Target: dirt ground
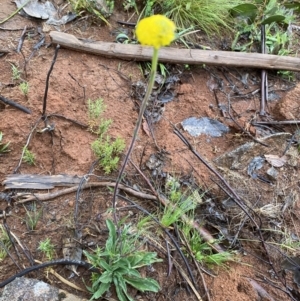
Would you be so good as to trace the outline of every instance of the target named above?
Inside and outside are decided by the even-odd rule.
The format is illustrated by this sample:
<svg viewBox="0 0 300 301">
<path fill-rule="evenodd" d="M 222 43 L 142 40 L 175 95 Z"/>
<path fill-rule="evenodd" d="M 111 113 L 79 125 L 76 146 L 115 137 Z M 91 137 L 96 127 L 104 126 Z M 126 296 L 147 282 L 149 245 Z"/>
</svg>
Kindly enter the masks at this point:
<svg viewBox="0 0 300 301">
<path fill-rule="evenodd" d="M 174 100 L 165 104 L 162 119 L 151 126 L 158 147 L 167 153 L 163 172 L 172 174 L 179 178 L 191 179 L 209 193 L 217 211 L 225 216 L 228 233 L 234 236 L 243 219 L 222 204 L 227 199 L 216 178 L 175 134 L 172 125 L 176 125 L 198 153 L 213 166 L 215 159 L 245 143 L 269 134 L 280 132 L 294 133 L 297 127 L 288 125 L 257 127 L 251 125 L 251 121 L 262 121 L 258 115 L 260 93 L 251 93 L 259 88 L 260 71 L 206 66 L 191 66 L 185 69 L 180 66 L 173 66 L 172 70 L 181 78 L 174 88 L 176 95 Z M 47 115 L 58 114 L 66 118 L 52 117 L 48 120 L 56 126 L 53 132 L 42 132 L 44 122 L 39 123 L 31 138 L 29 148 L 35 155 L 36 159 L 33 167 L 23 162 L 17 172 L 23 174 L 56 175 L 61 174 L 82 176 L 89 173 L 95 158 L 90 146 L 96 137 L 84 127 L 69 120 L 74 120 L 82 124 L 88 124 L 87 99 L 103 98 L 106 105 L 105 118 L 113 120 L 109 133 L 112 138 L 122 137 L 129 146 L 137 116 L 138 101 L 134 96 L 134 84 L 139 80 L 145 81 L 137 62 L 112 59 L 64 49 L 60 49 L 50 78 L 47 102 Z M 300 231 L 298 198 L 299 194 L 299 158 L 293 151 L 295 162 L 283 168 L 277 181 L 285 185 L 270 185 L 257 179 L 247 179 L 248 192 L 241 188 L 237 178 L 232 178 L 222 169 L 216 167 L 244 199 L 251 200 L 253 208 L 263 208 L 274 200 L 278 206 L 288 202 L 275 188 L 280 188 L 285 196 L 294 195 L 293 204 L 284 212 L 273 217 L 260 215 L 264 227 L 263 236 L 270 244 L 267 255 L 259 240 L 258 230 L 248 221 L 243 223 L 239 244 L 235 245 L 236 259 L 222 267 L 205 267 L 208 273 L 203 272 L 204 282 L 191 260 L 192 271 L 197 282 L 197 289 L 203 300 L 208 300 L 204 286 L 205 282 L 211 301 L 300 300 L 290 271 L 285 278 L 280 263 L 286 256 L 298 256 Z M 4 49 L 9 51 L 0 58 L 0 82 L 1 96 L 15 101 L 31 110 L 31 114 L 26 114 L 10 106 L 0 104 L 0 130 L 4 135 L 4 142 L 10 141 L 10 152 L 0 157 L 0 184 L 16 170 L 29 134 L 42 114 L 46 79 L 56 47 L 50 44 L 49 31 L 56 28 L 47 26 L 40 20 L 29 19 L 16 15 L 0 27 L 0 53 Z M 56 258 L 62 258 L 62 243 L 72 230 L 72 223 L 75 207 L 75 193 L 58 197 L 48 202 L 36 202 L 43 213 L 34 231 L 28 231 L 25 222 L 26 210 L 31 210 L 29 205 L 16 205 L 6 222 L 10 229 L 30 251 L 33 259 L 45 260 L 37 249 L 39 242 L 49 237 L 56 247 Z M 82 191 L 79 206 L 79 221 L 83 248 L 89 250 L 96 244 L 103 245 L 106 233 L 104 220 L 106 211 L 111 205 L 112 193 L 103 187 Z M 154 269 L 146 273 L 159 281 L 162 289 L 158 294 L 132 292 L 137 300 L 198 300 L 175 267 L 169 277 L 167 258 L 160 253 L 165 262 L 154 265 Z M 296 84 L 281 80 L 273 73 L 269 75 L 270 94 L 273 100 L 268 105 L 268 120 L 299 120 L 298 86 L 294 89 Z M 93 25 L 85 17 L 58 28 L 83 39 L 114 42 L 115 38 L 112 31 L 120 27 L 116 20 L 127 21 L 130 14 L 118 11 L 109 19 L 112 27 Z M 229 132 L 221 137 L 214 138 L 206 136 L 192 137 L 182 129 L 181 122 L 188 117 L 210 117 L 218 120 L 229 126 Z M 146 162 L 157 150 L 152 135 L 141 129 L 131 160 L 143 170 L 147 176 L 155 182 L 154 177 L 146 167 Z M 197 210 L 198 220 L 218 238 L 222 232 L 217 228 L 218 223 L 210 210 L 214 206 L 204 205 Z M 138 185 L 144 192 L 151 193 L 146 183 L 131 164 L 127 169 L 127 185 Z M 8 256 L 0 265 L 0 282 L 20 271 Z M 64 289 L 75 291 L 50 274 L 40 271 L 29 276 L 39 278 Z M 1 2 L 0 21 L 15 11 L 15 4 L 8 0 Z M 25 39 L 21 54 L 15 52 L 25 25 L 33 28 L 30 37 Z M 29 58 L 40 36 L 36 34 L 38 26 L 43 29 L 46 39 L 46 43 Z M 231 113 L 234 120 L 225 112 L 225 118 L 218 108 L 219 103 L 228 107 L 228 95 L 232 96 L 231 100 Z M 138 203 L 149 211 L 156 210 L 157 204 L 152 201 L 135 199 Z M 25 79 L 29 84 L 28 96 L 23 95 L 18 85 Z M 11 63 L 21 70 L 21 79 L 13 80 Z M 54 269 L 66 279 L 71 272 L 62 266 Z M 278 145 L 263 154 L 278 154 L 286 145 Z M 70 281 L 84 289 L 82 278 L 74 276 Z M 88 284 L 90 273 L 79 267 L 80 274 Z M 92 172 L 103 179 L 108 178 L 99 168 Z M 22 259 L 19 263 L 21 269 L 30 265 L 27 259 Z M 294 292 L 294 297 L 285 293 L 287 286 Z M 128 204 L 120 202 L 119 205 L 125 213 Z M 79 296 L 90 297 L 88 293 L 76 291 Z M 108 179 L 114 181 L 118 174 L 114 172 Z M 133 209 L 132 222 L 137 219 L 137 212 Z M 6 203 L 1 199 L 1 210 L 5 209 Z M 251 187 L 257 189 L 250 199 Z M 277 274 L 273 271 L 269 261 L 273 262 Z M 290 148 L 297 153 L 297 148 L 294 143 Z M 235 90 L 226 77 L 234 82 Z M 12 256 L 18 261 L 17 255 L 12 251 Z M 249 82 L 242 81 L 246 74 Z M 0 192 L 7 192 L 2 185 Z"/>
</svg>

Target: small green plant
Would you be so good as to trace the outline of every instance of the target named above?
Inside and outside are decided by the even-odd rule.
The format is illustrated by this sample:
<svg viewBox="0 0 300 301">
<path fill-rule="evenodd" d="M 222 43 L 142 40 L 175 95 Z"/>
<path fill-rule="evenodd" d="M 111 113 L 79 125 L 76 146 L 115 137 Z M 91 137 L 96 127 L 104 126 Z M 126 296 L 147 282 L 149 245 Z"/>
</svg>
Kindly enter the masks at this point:
<svg viewBox="0 0 300 301">
<path fill-rule="evenodd" d="M 13 64 L 11 64 L 12 75 L 12 79 L 15 80 L 19 80 L 21 77 L 21 71 Z"/>
<path fill-rule="evenodd" d="M 154 13 L 160 13 L 173 20 L 179 30 L 183 30 L 189 28 L 194 28 L 203 30 L 206 34 L 211 35 L 220 34 L 223 28 L 228 29 L 233 29 L 233 21 L 228 11 L 233 7 L 244 2 L 241 0 L 209 0 L 211 1 L 203 0 L 147 0 L 144 10 L 145 17 L 151 15 Z M 193 39 L 192 34 L 189 39 Z"/>
<path fill-rule="evenodd" d="M 10 142 L 6 143 L 7 144 L 2 143 L 3 135 L 3 134 L 0 130 L 0 157 L 1 155 L 1 154 L 6 153 L 10 151 L 8 147 L 9 147 Z"/>
<path fill-rule="evenodd" d="M 24 147 L 24 151 L 23 160 L 24 162 L 30 165 L 34 165 L 35 163 L 35 154 L 28 150 L 28 148 Z"/>
<path fill-rule="evenodd" d="M 208 243 L 203 241 L 196 230 L 188 223 L 181 219 L 182 215 L 184 214 L 189 216 L 191 220 L 194 220 L 196 206 L 202 203 L 202 197 L 197 190 L 186 189 L 183 193 L 180 183 L 176 178 L 169 176 L 166 181 L 166 195 L 168 198 L 169 202 L 166 206 L 162 215 L 159 220 L 163 226 L 168 227 L 175 223 L 176 223 L 185 239 L 183 240 L 189 245 L 189 249 L 197 261 L 211 265 L 221 265 L 225 262 L 233 259 L 233 253 L 229 252 L 215 253 L 213 250 L 213 243 Z M 216 240 L 215 243 L 219 243 Z"/>
<path fill-rule="evenodd" d="M 6 230 L 3 225 L 0 225 L 0 242 L 1 240 L 0 249 L 0 262 L 4 260 L 7 254 L 6 250 L 9 250 L 11 246 L 11 242 L 8 235 Z"/>
<path fill-rule="evenodd" d="M 24 205 L 24 208 L 26 212 L 25 222 L 28 230 L 31 231 L 35 230 L 35 229 L 40 218 L 42 214 L 42 208 L 39 210 L 38 210 L 35 202 L 33 202 L 31 206 L 31 210 L 28 210 Z"/>
<path fill-rule="evenodd" d="M 92 265 L 99 268 L 103 271 L 101 275 L 99 274 L 93 273 L 91 278 L 92 286 L 87 289 L 93 294 L 91 300 L 98 299 L 113 286 L 114 284 L 119 301 L 132 301 L 134 300 L 129 294 L 127 290 L 127 284 L 143 292 L 145 291 L 158 292 L 160 287 L 156 280 L 142 277 L 138 271 L 138 269 L 144 266 L 148 266 L 156 262 L 161 262 L 162 260 L 157 258 L 157 254 L 153 252 L 141 251 L 139 249 L 140 247 L 138 238 L 138 234 L 132 234 L 132 228 L 130 225 L 126 224 L 118 230 L 118 235 L 116 227 L 111 220 L 107 220 L 106 222 L 109 232 L 108 238 L 106 242 L 104 250 L 98 247 L 92 255 L 85 250 L 84 253 Z"/>
<path fill-rule="evenodd" d="M 49 262 L 50 261 L 53 259 L 55 253 L 54 249 L 54 245 L 51 242 L 50 238 L 46 238 L 46 239 L 40 242 L 39 245 L 38 250 L 42 252 L 43 252 Z"/>
<path fill-rule="evenodd" d="M 89 130 L 93 133 L 100 135 L 101 135 L 105 134 L 108 130 L 112 122 L 113 121 L 109 119 L 107 120 L 102 119 L 101 116 L 104 112 L 106 108 L 105 103 L 104 105 L 103 99 L 99 98 L 94 101 L 88 99 L 88 116 Z"/>
<path fill-rule="evenodd" d="M 294 72 L 290 71 L 282 70 L 278 71 L 277 70 L 277 74 L 283 78 L 289 81 L 295 81 L 296 76 Z"/>
<path fill-rule="evenodd" d="M 136 2 L 135 0 L 124 0 L 123 3 L 124 10 L 127 11 L 131 9 L 134 9 L 136 12 L 138 16 L 139 14 Z"/>
<path fill-rule="evenodd" d="M 88 115 L 89 121 L 97 121 L 101 115 L 105 110 L 106 107 L 104 103 L 102 98 L 99 98 L 94 101 L 93 101 L 90 99 L 89 98 L 87 102 L 88 106 Z"/>
<path fill-rule="evenodd" d="M 158 63 L 158 69 L 159 73 L 163 76 L 164 80 L 165 80 L 169 73 L 169 71 L 166 65 L 162 63 Z M 150 63 L 146 63 L 147 69 L 149 74 L 151 71 L 151 65 Z"/>
<path fill-rule="evenodd" d="M 138 232 L 142 235 L 146 234 L 147 237 L 150 232 L 150 235 L 153 235 L 153 231 L 148 229 L 154 228 L 152 227 L 156 225 L 151 216 L 145 216 L 147 217 L 143 217 L 139 218 L 137 222 L 136 223 L 136 228 Z"/>
<path fill-rule="evenodd" d="M 112 122 L 110 119 L 106 120 L 101 117 L 105 110 L 105 106 L 102 99 L 97 99 L 94 101 L 88 99 L 88 110 L 89 126 L 89 130 L 93 133 L 98 135 L 98 137 L 93 143 L 92 141 L 91 147 L 94 153 L 99 160 L 99 165 L 107 174 L 111 172 L 116 169 L 119 161 L 119 156 L 125 148 L 125 144 L 124 140 L 118 137 L 116 139 L 112 139 L 107 133 Z"/>
<path fill-rule="evenodd" d="M 236 26 L 237 32 L 232 43 L 232 50 L 236 50 L 246 52 L 252 51 L 259 52 L 261 49 L 261 25 L 265 25 L 265 41 L 266 53 L 285 56 L 290 55 L 293 51 L 291 45 L 295 43 L 295 40 L 288 29 L 288 25 L 296 18 L 293 9 L 299 8 L 299 5 L 290 5 L 285 1 L 270 0 L 257 2 L 255 4 L 251 3 L 247 3 L 239 5 L 231 10 L 231 13 L 237 20 Z M 295 74 L 290 71 L 278 71 L 278 75 L 290 81 L 295 80 Z"/>
<path fill-rule="evenodd" d="M 131 39 L 128 34 L 127 34 L 123 32 L 119 32 L 116 37 L 116 42 L 122 44 L 137 44 L 137 41 L 135 39 Z"/>
<path fill-rule="evenodd" d="M 185 224 L 181 227 L 182 233 L 185 237 L 185 241 L 187 241 L 195 259 L 201 263 L 205 263 L 209 265 L 218 265 L 218 266 L 222 265 L 226 262 L 233 260 L 233 253 L 226 251 L 221 253 L 217 253 L 213 252 L 212 245 L 206 242 L 203 242 L 198 232 L 191 228 L 190 225 Z M 219 243 L 216 240 L 215 243 Z"/>
<path fill-rule="evenodd" d="M 26 96 L 28 95 L 29 89 L 29 83 L 25 81 L 25 82 L 20 83 L 19 87 L 22 93 Z"/>
<path fill-rule="evenodd" d="M 179 222 L 182 215 L 192 211 L 196 208 L 198 200 L 194 198 L 192 194 L 187 195 L 187 193 L 183 193 L 180 186 L 179 182 L 173 177 L 169 176 L 166 182 L 166 193 L 168 197 L 169 201 L 165 208 L 162 216 L 160 219 L 161 224 L 168 227 L 174 223 Z"/>
<path fill-rule="evenodd" d="M 261 25 L 265 25 L 266 52 L 271 54 L 286 55 L 290 53 L 288 47 L 291 41 L 291 38 L 287 30 L 287 26 L 295 17 L 292 10 L 288 8 L 282 3 L 276 0 L 271 0 L 267 1 L 262 1 L 255 4 L 249 3 L 245 3 L 232 8 L 231 11 L 232 16 L 237 19 L 236 26 L 237 32 L 232 44 L 232 50 L 249 51 L 253 48 L 259 49 L 261 42 Z M 247 41 L 243 43 L 241 40 L 245 40 L 245 36 Z"/>
<path fill-rule="evenodd" d="M 84 12 L 90 14 L 93 18 L 94 16 L 94 20 L 101 20 L 107 24 L 108 26 L 109 24 L 110 23 L 106 20 L 112 14 L 114 7 L 114 0 L 99 1 L 93 0 L 69 0 L 69 1 L 73 8 L 76 13 L 80 15 Z"/>
<path fill-rule="evenodd" d="M 123 151 L 125 148 L 125 144 L 123 139 L 117 137 L 114 142 L 108 134 L 104 138 L 102 134 L 98 139 L 93 142 L 92 141 L 91 147 L 96 156 L 99 160 L 99 164 L 107 174 L 111 173 L 112 171 L 116 169 L 119 161 L 119 156 Z"/>
<path fill-rule="evenodd" d="M 112 120 L 111 119 L 105 120 L 102 119 L 98 127 L 97 132 L 98 135 L 103 135 L 107 132 L 109 128 L 112 123 Z"/>
</svg>

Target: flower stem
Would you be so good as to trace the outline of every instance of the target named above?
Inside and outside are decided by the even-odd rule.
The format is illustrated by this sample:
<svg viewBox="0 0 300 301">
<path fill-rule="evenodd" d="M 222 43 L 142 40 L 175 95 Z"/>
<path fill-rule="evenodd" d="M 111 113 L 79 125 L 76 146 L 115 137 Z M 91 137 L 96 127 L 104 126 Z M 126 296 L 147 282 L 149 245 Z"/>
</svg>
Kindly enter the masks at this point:
<svg viewBox="0 0 300 301">
<path fill-rule="evenodd" d="M 112 199 L 113 205 L 114 219 L 115 225 L 117 225 L 116 210 L 115 212 L 116 206 L 116 199 L 118 191 L 118 186 L 121 181 L 123 173 L 125 169 L 131 154 L 141 125 L 144 113 L 148 103 L 148 101 L 152 91 L 155 79 L 155 77 L 157 69 L 158 59 L 158 55 L 159 49 L 157 48 L 153 48 L 154 50 L 152 58 L 152 63 L 150 77 L 145 96 L 141 104 L 139 113 L 137 121 L 131 142 L 125 158 L 121 168 L 119 172 L 115 187 L 114 189 L 113 200 Z"/>
</svg>

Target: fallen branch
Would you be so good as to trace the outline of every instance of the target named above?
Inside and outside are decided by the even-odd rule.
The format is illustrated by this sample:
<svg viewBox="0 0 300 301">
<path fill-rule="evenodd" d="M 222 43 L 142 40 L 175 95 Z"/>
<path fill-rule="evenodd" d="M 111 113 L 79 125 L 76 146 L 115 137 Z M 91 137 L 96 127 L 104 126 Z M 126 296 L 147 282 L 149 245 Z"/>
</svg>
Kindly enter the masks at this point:
<svg viewBox="0 0 300 301">
<path fill-rule="evenodd" d="M 78 183 L 82 178 L 64 175 L 46 176 L 41 176 L 41 179 L 45 186 L 40 186 L 42 183 L 34 183 L 37 179 L 37 175 L 11 175 L 2 183 L 5 185 L 5 189 L 15 189 L 29 187 L 45 187 L 49 184 L 48 189 L 52 188 L 57 185 L 68 185 Z M 76 192 L 78 188 L 78 185 L 51 193 L 30 194 L 26 193 L 18 193 L 16 197 L 20 200 L 14 204 L 21 204 L 37 200 L 42 201 L 47 201 L 69 193 Z M 208 244 L 218 253 L 224 252 L 223 248 L 219 245 L 215 243 L 213 244 L 214 239 L 210 233 L 205 228 L 200 226 L 198 223 L 184 215 L 181 217 L 185 222 L 195 229 Z M 152 187 L 153 195 L 143 193 L 121 184 L 117 186 L 124 191 L 136 197 L 155 201 L 159 200 L 165 207 L 170 203 L 166 198 L 161 195 L 158 195 Z M 115 187 L 116 183 L 114 182 L 89 182 L 81 186 L 81 189 L 85 189 L 93 187 Z M 26 186 L 31 184 L 34 186 Z"/>
<path fill-rule="evenodd" d="M 300 120 L 289 120 L 279 121 L 272 120 L 268 121 L 257 121 L 250 123 L 254 126 L 259 125 L 295 125 L 300 124 Z"/>
<path fill-rule="evenodd" d="M 5 180 L 1 183 L 5 186 L 5 189 L 52 189 L 57 186 L 71 186 L 78 185 L 82 178 L 77 176 L 61 174 L 55 175 L 48 175 L 26 174 L 12 174 L 7 176 Z M 0 197 L 5 197 L 4 194 L 0 194 Z"/>
<path fill-rule="evenodd" d="M 159 55 L 159 61 L 162 62 L 199 65 L 200 64 L 205 64 L 223 66 L 250 67 L 251 68 L 266 69 L 281 70 L 300 71 L 300 58 L 256 53 L 249 53 L 205 50 L 191 49 L 182 49 L 167 47 L 161 47 Z M 151 61 L 153 51 L 152 47 L 147 47 L 139 45 L 121 44 L 98 41 L 92 41 L 92 42 L 80 40 L 73 35 L 61 32 L 51 31 L 50 36 L 54 44 L 58 44 L 62 47 L 103 56 L 127 60 L 147 61 Z"/>
<path fill-rule="evenodd" d="M 34 201 L 38 199 L 40 201 L 47 201 L 55 198 L 69 193 L 76 192 L 78 188 L 78 186 L 74 186 L 69 188 L 61 190 L 58 191 L 53 193 L 33 194 L 21 193 L 17 194 L 18 199 L 19 197 L 25 198 L 16 202 L 15 204 L 22 204 L 27 202 Z M 131 194 L 131 195 L 144 199 L 153 200 L 157 200 L 156 196 L 151 195 L 140 192 L 133 189 L 120 184 L 119 188 L 126 192 Z M 87 183 L 81 186 L 81 189 L 87 189 L 93 187 L 114 187 L 116 184 L 113 182 L 90 182 L 92 183 Z"/>
</svg>

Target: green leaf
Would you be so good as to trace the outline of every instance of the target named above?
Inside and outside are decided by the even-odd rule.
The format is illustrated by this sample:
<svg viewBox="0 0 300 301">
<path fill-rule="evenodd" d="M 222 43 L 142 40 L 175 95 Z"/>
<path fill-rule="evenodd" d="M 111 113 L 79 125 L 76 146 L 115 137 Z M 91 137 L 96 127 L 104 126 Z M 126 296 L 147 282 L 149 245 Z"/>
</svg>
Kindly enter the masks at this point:
<svg viewBox="0 0 300 301">
<path fill-rule="evenodd" d="M 246 4 L 242 4 L 234 7 L 229 11 L 232 16 L 235 17 L 243 17 L 249 19 L 252 23 L 257 16 L 258 10 L 257 6 L 253 4 L 248 3 Z"/>
<path fill-rule="evenodd" d="M 146 261 L 148 265 L 156 262 L 161 262 L 164 261 L 160 258 L 157 258 L 157 253 L 155 252 L 147 252 L 144 256 L 144 260 Z"/>
<path fill-rule="evenodd" d="M 123 33 L 121 33 L 116 36 L 116 41 L 119 43 L 124 43 L 126 41 L 130 41 L 129 37 L 125 34 Z"/>
<path fill-rule="evenodd" d="M 98 287 L 101 283 L 99 275 L 96 279 L 96 276 L 92 278 L 92 292 L 95 292 L 98 288 Z"/>
<path fill-rule="evenodd" d="M 98 263 L 100 267 L 107 271 L 113 271 L 111 265 L 110 265 L 103 259 L 98 259 Z"/>
<path fill-rule="evenodd" d="M 140 274 L 137 270 L 133 269 L 128 269 L 126 275 L 126 276 L 131 277 L 137 277 L 137 278 L 142 276 Z"/>
<path fill-rule="evenodd" d="M 103 283 L 111 283 L 112 281 L 113 273 L 110 271 L 105 271 L 105 273 L 104 271 L 100 277 L 99 277 L 98 281 L 102 282 Z"/>
<path fill-rule="evenodd" d="M 127 258 L 123 257 L 125 258 L 118 259 L 118 261 L 114 263 L 113 264 L 113 268 L 114 270 L 119 269 L 121 268 L 126 270 L 126 269 L 130 268 L 130 264 Z"/>
<path fill-rule="evenodd" d="M 265 15 L 274 15 L 278 10 L 279 9 L 275 6 L 276 7 L 272 7 L 269 11 L 265 12 Z"/>
<path fill-rule="evenodd" d="M 153 292 L 157 292 L 160 290 L 160 286 L 156 280 L 149 278 L 137 278 L 125 277 L 125 281 L 132 286 L 142 292 L 149 291 Z"/>
<path fill-rule="evenodd" d="M 109 234 L 113 239 L 114 244 L 116 241 L 116 228 L 114 224 L 111 220 L 106 220 L 106 224 L 109 230 Z"/>
<path fill-rule="evenodd" d="M 129 40 L 129 37 L 125 34 L 123 33 L 119 33 L 121 34 L 118 34 L 116 38 L 117 40 L 120 39 L 125 39 Z"/>
<path fill-rule="evenodd" d="M 108 220 L 106 220 L 106 224 L 108 228 L 109 232 L 109 236 L 106 242 L 106 251 L 108 251 L 110 253 L 115 254 L 116 243 L 117 233 L 116 235 L 116 230 L 115 226 L 112 221 Z"/>
<path fill-rule="evenodd" d="M 117 278 L 118 282 L 119 285 L 125 294 L 127 295 L 127 288 L 126 283 L 123 277 L 124 276 L 118 273 L 115 273 L 115 277 Z"/>
<path fill-rule="evenodd" d="M 84 255 L 85 255 L 90 262 L 95 266 L 95 262 L 96 262 L 98 258 L 96 256 L 89 253 L 85 250 L 83 250 Z"/>
<path fill-rule="evenodd" d="M 299 12 L 300 10 L 300 3 L 298 2 L 296 3 L 288 3 L 282 4 L 288 9 L 292 9 Z"/>
<path fill-rule="evenodd" d="M 158 258 L 157 257 L 157 253 L 153 252 L 139 252 L 137 255 L 135 254 L 132 259 L 130 258 L 132 268 L 136 268 L 151 264 L 156 262 L 160 262 L 163 260 Z"/>
<path fill-rule="evenodd" d="M 121 287 L 120 285 L 117 277 L 113 277 L 115 278 L 113 279 L 117 295 L 120 301 L 128 301 L 128 299 L 131 301 L 134 301 L 134 299 L 133 299 L 129 296 L 129 299 L 128 296 L 129 295 L 125 295 L 125 293 Z"/>
<path fill-rule="evenodd" d="M 263 25 L 270 24 L 274 22 L 276 23 L 280 23 L 285 20 L 285 16 L 281 15 L 274 15 L 272 16 L 267 18 L 260 23 Z"/>
<path fill-rule="evenodd" d="M 137 252 L 132 255 L 127 257 L 127 258 L 129 262 L 131 267 L 133 267 L 133 268 L 137 266 L 137 264 L 141 262 L 143 259 L 143 255 L 139 252 Z"/>
<path fill-rule="evenodd" d="M 101 284 L 96 292 L 93 294 L 92 299 L 97 299 L 101 297 L 110 287 L 110 283 L 101 283 Z"/>
<path fill-rule="evenodd" d="M 120 276 L 117 272 L 116 276 L 118 280 L 119 285 L 121 289 L 128 299 L 129 300 L 135 301 L 134 300 L 128 293 L 127 290 L 127 285 L 125 281 L 125 280 L 121 274 Z"/>
<path fill-rule="evenodd" d="M 121 275 L 127 275 L 129 270 L 131 269 L 127 268 L 120 267 L 116 269 L 113 270 L 116 272 L 120 274 Z"/>
<path fill-rule="evenodd" d="M 95 291 L 93 290 L 92 287 L 86 285 L 87 290 L 92 293 Z"/>
</svg>

